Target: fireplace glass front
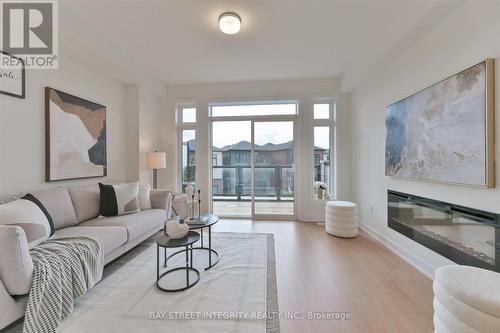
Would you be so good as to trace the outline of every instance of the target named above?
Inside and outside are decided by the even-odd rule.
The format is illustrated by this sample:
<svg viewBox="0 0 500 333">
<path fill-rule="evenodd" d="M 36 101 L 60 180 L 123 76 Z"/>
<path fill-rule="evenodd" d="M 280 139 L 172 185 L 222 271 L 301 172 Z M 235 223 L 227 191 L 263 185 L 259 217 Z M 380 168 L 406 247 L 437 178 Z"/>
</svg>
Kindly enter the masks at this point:
<svg viewBox="0 0 500 333">
<path fill-rule="evenodd" d="M 478 210 L 389 190 L 388 195 L 388 226 L 419 243 L 459 264 L 475 266 L 499 272 L 500 248 L 500 231 L 498 214 Z"/>
</svg>

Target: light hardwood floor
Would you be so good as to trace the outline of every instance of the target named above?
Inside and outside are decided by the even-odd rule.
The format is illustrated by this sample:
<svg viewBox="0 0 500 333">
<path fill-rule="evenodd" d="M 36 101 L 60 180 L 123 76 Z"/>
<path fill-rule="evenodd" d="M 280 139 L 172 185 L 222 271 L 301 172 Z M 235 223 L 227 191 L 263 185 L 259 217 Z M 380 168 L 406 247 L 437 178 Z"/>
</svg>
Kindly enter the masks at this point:
<svg viewBox="0 0 500 333">
<path fill-rule="evenodd" d="M 291 221 L 269 221 L 229 220 L 225 219 L 216 225 L 214 231 L 270 233 L 274 234 L 276 255 L 279 308 L 280 312 L 349 312 L 351 320 L 280 320 L 281 332 L 314 333 L 333 332 L 433 332 L 432 281 L 412 267 L 402 259 L 363 231 L 355 239 L 341 239 L 327 234 L 322 226 L 312 223 L 303 223 Z"/>
</svg>

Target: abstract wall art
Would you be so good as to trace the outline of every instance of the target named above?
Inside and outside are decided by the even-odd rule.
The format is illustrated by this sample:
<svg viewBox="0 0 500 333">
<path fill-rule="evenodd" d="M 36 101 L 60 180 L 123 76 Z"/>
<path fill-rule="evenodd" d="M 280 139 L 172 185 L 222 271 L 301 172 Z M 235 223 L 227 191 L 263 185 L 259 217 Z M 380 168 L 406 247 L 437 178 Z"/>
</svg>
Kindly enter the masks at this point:
<svg viewBox="0 0 500 333">
<path fill-rule="evenodd" d="M 46 86 L 45 94 L 46 138 L 46 181 L 51 181 L 95 177 L 102 177 L 107 175 L 107 153 L 106 130 L 106 107 Z"/>
<path fill-rule="evenodd" d="M 386 107 L 385 111 L 386 133 L 385 172 L 387 176 L 482 187 L 494 187 L 494 80 L 493 58 L 487 60 L 465 70 Z"/>
</svg>

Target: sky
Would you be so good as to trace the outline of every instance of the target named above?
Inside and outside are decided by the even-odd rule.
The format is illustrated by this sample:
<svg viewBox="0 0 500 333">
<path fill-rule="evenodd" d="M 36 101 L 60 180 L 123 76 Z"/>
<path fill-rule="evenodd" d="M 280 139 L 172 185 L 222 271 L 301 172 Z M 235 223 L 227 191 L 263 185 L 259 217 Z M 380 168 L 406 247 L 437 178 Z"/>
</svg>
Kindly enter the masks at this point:
<svg viewBox="0 0 500 333">
<path fill-rule="evenodd" d="M 217 121 L 213 123 L 213 145 L 219 148 L 237 143 L 241 141 L 246 141 L 251 142 L 251 121 Z M 259 145 L 263 145 L 267 143 L 271 143 L 275 144 L 284 143 L 293 140 L 293 124 L 290 120 L 285 122 L 255 122 L 255 143 Z M 329 146 L 329 131 L 328 127 L 316 127 L 314 131 L 314 145 L 327 149 Z M 190 130 L 183 132 L 183 141 L 185 142 L 195 138 L 195 132 Z"/>
<path fill-rule="evenodd" d="M 237 143 L 241 141 L 246 141 L 251 142 L 251 121 L 232 121 L 228 122 L 213 122 L 213 145 L 220 148 L 225 146 Z M 279 144 L 294 140 L 293 139 L 293 122 L 289 121 L 285 122 L 255 122 L 255 143 L 258 145 L 263 145 L 267 143 Z"/>
</svg>

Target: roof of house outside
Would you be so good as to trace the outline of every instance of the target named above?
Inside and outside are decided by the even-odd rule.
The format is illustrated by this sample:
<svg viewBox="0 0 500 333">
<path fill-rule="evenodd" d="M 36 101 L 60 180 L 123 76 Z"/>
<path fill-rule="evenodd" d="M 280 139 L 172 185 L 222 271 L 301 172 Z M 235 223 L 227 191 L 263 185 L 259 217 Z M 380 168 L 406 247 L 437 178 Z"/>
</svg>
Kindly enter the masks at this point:
<svg viewBox="0 0 500 333">
<path fill-rule="evenodd" d="M 255 150 L 260 151 L 276 151 L 289 150 L 293 149 L 293 141 L 289 141 L 284 143 L 279 144 L 267 143 L 263 145 L 255 145 Z M 228 145 L 221 148 L 213 146 L 213 150 L 215 152 L 238 151 L 251 151 L 251 143 L 244 140 L 232 145 Z M 197 140 L 193 139 L 188 141 L 190 151 L 196 151 L 196 141 Z M 313 150 L 323 150 L 326 148 L 315 146 Z"/>
</svg>

